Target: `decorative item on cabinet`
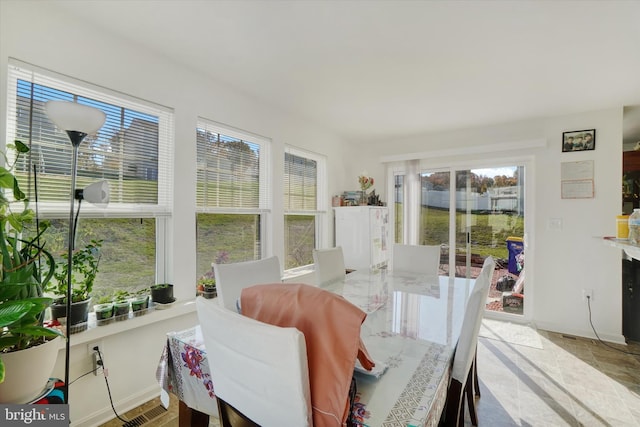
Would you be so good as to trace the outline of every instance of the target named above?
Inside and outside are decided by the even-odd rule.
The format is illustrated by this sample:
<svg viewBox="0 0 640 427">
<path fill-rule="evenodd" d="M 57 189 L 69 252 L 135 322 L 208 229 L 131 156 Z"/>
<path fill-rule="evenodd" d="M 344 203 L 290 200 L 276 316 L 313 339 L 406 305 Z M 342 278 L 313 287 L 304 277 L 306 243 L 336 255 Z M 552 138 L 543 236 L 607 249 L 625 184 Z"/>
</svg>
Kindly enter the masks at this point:
<svg viewBox="0 0 640 427">
<path fill-rule="evenodd" d="M 374 178 L 368 176 L 364 171 L 362 175 L 358 176 L 358 181 L 362 192 L 360 198 L 359 205 L 364 206 L 368 205 L 369 197 L 366 191 L 374 185 Z"/>
</svg>

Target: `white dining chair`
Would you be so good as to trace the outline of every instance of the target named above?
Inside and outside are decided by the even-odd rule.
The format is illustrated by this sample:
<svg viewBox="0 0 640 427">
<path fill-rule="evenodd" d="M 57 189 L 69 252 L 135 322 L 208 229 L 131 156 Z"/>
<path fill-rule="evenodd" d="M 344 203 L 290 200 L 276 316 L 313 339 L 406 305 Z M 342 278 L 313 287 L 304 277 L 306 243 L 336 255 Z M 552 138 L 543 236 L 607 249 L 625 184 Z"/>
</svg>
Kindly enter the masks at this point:
<svg viewBox="0 0 640 427">
<path fill-rule="evenodd" d="M 491 260 L 485 259 L 481 273 L 486 276 L 484 300 L 485 300 L 485 307 L 486 305 L 486 301 L 492 282 L 495 266 L 495 261 L 491 256 L 490 259 Z M 475 394 L 477 397 L 481 397 L 481 393 L 479 385 L 478 375 L 477 370 L 477 344 L 476 346 L 476 350 L 474 355 L 474 359 L 472 365 L 473 379 Z M 482 314 L 484 314 L 484 310 L 481 310 Z M 483 321 L 481 316 L 480 323 Z M 485 269 L 485 264 L 487 265 Z"/>
<path fill-rule="evenodd" d="M 393 248 L 392 269 L 395 271 L 403 271 L 415 273 L 420 273 L 434 275 L 438 275 L 440 263 L 440 257 L 441 253 L 439 245 L 413 245 L 395 244 Z"/>
<path fill-rule="evenodd" d="M 222 427 L 253 426 L 271 427 L 294 426 L 312 426 L 312 418 L 308 364 L 304 334 L 294 327 L 280 327 L 264 323 L 223 308 L 212 300 L 198 297 L 196 301 L 197 313 L 202 332 L 215 395 L 218 401 L 218 408 Z M 231 421 L 239 418 L 242 422 Z"/>
<path fill-rule="evenodd" d="M 241 296 L 244 315 L 263 322 L 284 327 L 295 327 L 305 335 L 306 342 L 314 426 L 343 426 L 352 415 L 355 392 L 353 378 L 356 359 L 364 369 L 369 370 L 376 366 L 361 338 L 361 326 L 367 314 L 342 296 L 319 287 L 300 283 L 260 285 L 244 288 Z"/>
<path fill-rule="evenodd" d="M 446 404 L 446 409 L 444 421 L 446 426 L 464 426 L 464 416 L 465 398 L 469 411 L 472 425 L 478 425 L 474 396 L 474 364 L 480 327 L 495 265 L 494 259 L 490 256 L 485 259 L 480 275 L 476 279 L 474 287 L 468 299 L 460 335 L 456 346 Z"/>
<path fill-rule="evenodd" d="M 315 273 L 316 285 L 321 286 L 339 280 L 344 280 L 346 273 L 344 258 L 342 249 L 340 246 L 328 249 L 319 249 L 313 250 L 313 257 L 315 269 Z"/>
<path fill-rule="evenodd" d="M 265 259 L 227 264 L 213 264 L 214 276 L 216 284 L 218 303 L 229 310 L 238 311 L 238 301 L 240 297 L 241 291 L 244 287 L 259 284 L 282 282 L 279 259 L 276 255 Z"/>
</svg>

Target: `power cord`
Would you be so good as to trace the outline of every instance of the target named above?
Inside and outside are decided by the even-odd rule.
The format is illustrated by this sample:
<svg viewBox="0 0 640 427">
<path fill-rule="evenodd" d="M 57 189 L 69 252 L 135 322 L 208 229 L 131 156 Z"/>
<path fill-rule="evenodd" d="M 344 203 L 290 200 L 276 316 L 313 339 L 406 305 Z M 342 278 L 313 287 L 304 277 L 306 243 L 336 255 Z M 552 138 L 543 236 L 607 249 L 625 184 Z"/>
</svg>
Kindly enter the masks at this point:
<svg viewBox="0 0 640 427">
<path fill-rule="evenodd" d="M 592 316 L 590 302 L 590 295 L 587 295 L 587 299 L 589 315 L 589 322 L 594 333 L 601 344 L 607 347 L 622 353 L 631 355 L 640 356 L 640 353 L 626 352 L 628 351 L 621 350 L 608 344 L 601 339 L 600 338 L 592 322 Z"/>
<path fill-rule="evenodd" d="M 125 423 L 125 425 L 131 421 L 125 420 L 118 414 L 114 406 L 108 380 L 108 372 L 104 365 L 101 352 L 97 346 L 92 349 L 97 352 L 98 358 L 97 365 L 102 367 L 103 369 L 105 381 L 109 397 L 111 407 L 113 411 L 117 418 Z"/>
<path fill-rule="evenodd" d="M 94 369 L 83 374 L 78 377 L 72 381 L 70 381 L 69 385 L 72 385 L 73 383 L 86 376 L 97 371 L 98 371 L 99 367 L 95 369 Z M 101 366 L 100 362 L 99 365 Z"/>
<path fill-rule="evenodd" d="M 103 369 L 105 381 L 108 393 L 111 406 L 112 409 L 117 418 L 125 423 L 124 425 L 126 426 L 132 421 L 123 419 L 117 412 L 114 406 L 110 389 L 107 376 L 108 374 L 103 362 L 102 355 L 100 351 L 98 345 L 92 349 L 98 354 L 98 360 L 96 363 L 97 367 L 81 375 L 72 381 L 69 382 L 69 386 L 80 379 L 99 370 L 101 368 Z"/>
</svg>

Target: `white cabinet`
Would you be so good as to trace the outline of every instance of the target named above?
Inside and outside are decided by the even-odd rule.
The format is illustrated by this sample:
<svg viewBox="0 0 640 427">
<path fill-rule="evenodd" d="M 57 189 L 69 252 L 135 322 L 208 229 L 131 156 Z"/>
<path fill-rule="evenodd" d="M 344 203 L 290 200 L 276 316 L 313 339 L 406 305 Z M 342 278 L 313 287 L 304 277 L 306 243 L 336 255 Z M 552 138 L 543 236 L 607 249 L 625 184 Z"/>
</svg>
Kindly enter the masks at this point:
<svg viewBox="0 0 640 427">
<path fill-rule="evenodd" d="M 335 207 L 335 232 L 336 246 L 342 246 L 345 260 L 345 268 L 350 269 L 359 269 L 386 266 L 388 259 L 388 207 L 364 206 L 355 206 L 351 207 Z"/>
</svg>

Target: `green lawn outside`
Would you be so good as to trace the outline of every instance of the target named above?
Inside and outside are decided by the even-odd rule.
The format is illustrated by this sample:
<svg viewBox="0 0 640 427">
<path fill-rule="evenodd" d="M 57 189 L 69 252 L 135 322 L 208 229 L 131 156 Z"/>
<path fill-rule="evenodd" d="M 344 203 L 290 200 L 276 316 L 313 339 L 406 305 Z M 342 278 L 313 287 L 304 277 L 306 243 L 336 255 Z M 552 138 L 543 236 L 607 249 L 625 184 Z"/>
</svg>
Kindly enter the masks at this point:
<svg viewBox="0 0 640 427">
<path fill-rule="evenodd" d="M 133 291 L 155 284 L 155 220 L 150 218 L 142 219 L 79 219 L 76 242 L 77 249 L 83 247 L 93 239 L 103 239 L 99 269 L 95 280 L 93 296 L 96 299 L 114 289 L 125 289 L 129 291 Z M 46 231 L 44 236 L 45 248 L 51 252 L 57 261 L 63 260 L 62 254 L 67 252 L 68 224 L 68 220 L 52 220 L 50 228 Z"/>
<path fill-rule="evenodd" d="M 497 258 L 508 258 L 508 251 L 506 241 L 508 237 L 522 237 L 524 232 L 524 217 L 508 213 L 479 212 L 470 214 L 472 253 L 484 256 L 492 255 Z M 449 211 L 440 209 L 423 207 L 421 217 L 421 244 L 431 245 L 442 244 L 448 244 L 449 238 Z M 460 248 L 464 248 L 466 240 L 466 213 L 456 212 L 456 245 Z"/>
<path fill-rule="evenodd" d="M 215 262 L 222 263 L 231 263 L 257 259 L 260 255 L 260 219 L 258 214 L 197 214 L 197 244 L 196 248 L 197 264 L 197 273 L 198 277 L 211 272 L 211 263 Z"/>
</svg>

